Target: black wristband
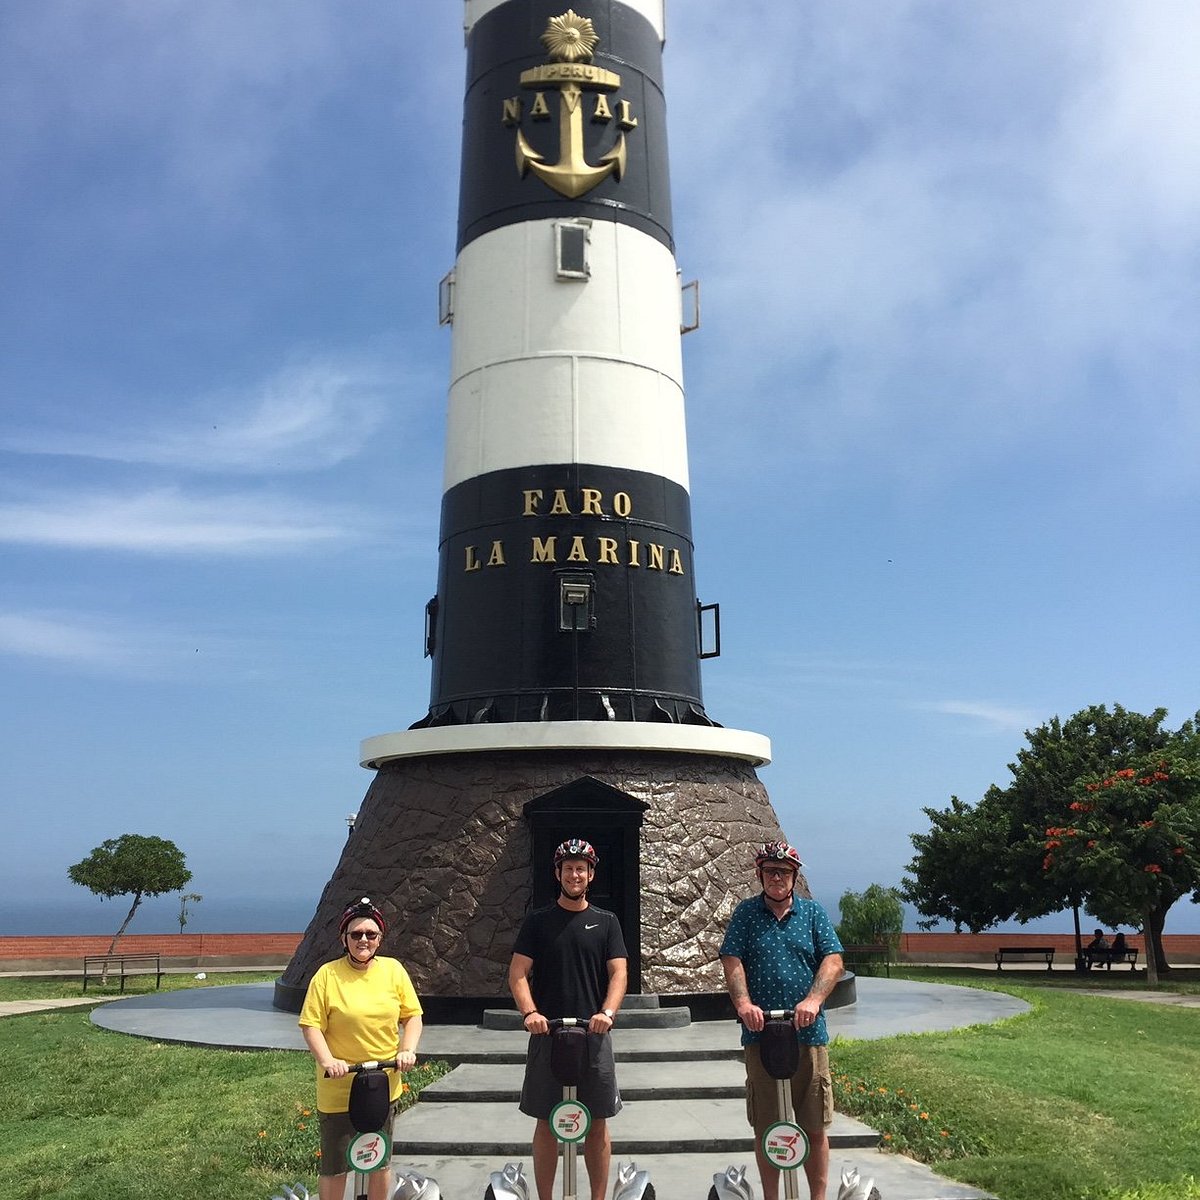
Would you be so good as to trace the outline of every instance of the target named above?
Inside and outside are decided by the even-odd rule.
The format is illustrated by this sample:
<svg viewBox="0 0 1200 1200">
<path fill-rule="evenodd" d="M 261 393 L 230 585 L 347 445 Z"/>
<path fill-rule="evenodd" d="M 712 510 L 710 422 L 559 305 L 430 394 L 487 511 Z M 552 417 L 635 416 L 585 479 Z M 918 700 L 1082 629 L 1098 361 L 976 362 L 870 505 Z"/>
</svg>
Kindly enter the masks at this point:
<svg viewBox="0 0 1200 1200">
<path fill-rule="evenodd" d="M 538 1010 L 535 1009 L 528 1012 L 522 1014 L 523 1023 L 530 1017 L 537 1014 Z"/>
</svg>

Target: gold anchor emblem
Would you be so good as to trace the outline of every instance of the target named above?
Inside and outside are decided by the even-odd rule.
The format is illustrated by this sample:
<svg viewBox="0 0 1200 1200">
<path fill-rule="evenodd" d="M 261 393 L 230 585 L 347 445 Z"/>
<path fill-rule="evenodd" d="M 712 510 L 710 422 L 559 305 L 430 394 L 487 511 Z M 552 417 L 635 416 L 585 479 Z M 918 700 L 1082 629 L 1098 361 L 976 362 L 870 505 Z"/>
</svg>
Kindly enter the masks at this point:
<svg viewBox="0 0 1200 1200">
<path fill-rule="evenodd" d="M 521 130 L 517 129 L 516 164 L 522 178 L 531 169 L 541 180 L 563 196 L 574 199 L 591 190 L 610 174 L 620 181 L 626 166 L 625 132 L 620 133 L 616 146 L 602 157 L 598 166 L 587 163 L 584 152 L 584 91 L 598 93 L 592 119 L 604 122 L 613 118 L 604 93 L 618 90 L 622 77 L 588 61 L 599 41 L 591 20 L 569 11 L 551 19 L 541 39 L 549 52 L 552 62 L 523 72 L 520 77 L 521 87 L 535 89 L 556 85 L 559 92 L 560 161 L 551 164 L 529 144 Z M 635 127 L 638 121 L 630 115 L 628 100 L 619 103 L 620 123 L 625 130 Z M 515 124 L 520 112 L 520 100 L 505 102 L 505 122 Z M 550 116 L 540 90 L 531 111 L 535 118 Z"/>
</svg>

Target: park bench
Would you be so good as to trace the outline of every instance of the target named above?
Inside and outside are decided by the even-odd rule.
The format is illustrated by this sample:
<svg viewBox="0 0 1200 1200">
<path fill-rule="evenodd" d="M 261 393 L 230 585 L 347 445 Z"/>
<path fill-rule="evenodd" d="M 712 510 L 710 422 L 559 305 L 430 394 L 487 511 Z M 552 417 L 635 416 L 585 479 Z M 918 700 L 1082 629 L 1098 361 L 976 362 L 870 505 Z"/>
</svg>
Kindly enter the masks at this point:
<svg viewBox="0 0 1200 1200">
<path fill-rule="evenodd" d="M 1055 951 L 1053 947 L 1038 947 L 1027 946 L 1023 947 L 1000 947 L 995 952 L 995 960 L 998 972 L 1001 968 L 1004 961 L 1026 961 L 1040 958 L 1045 960 L 1047 971 L 1052 971 L 1052 967 Z"/>
<path fill-rule="evenodd" d="M 84 966 L 83 989 L 86 992 L 89 979 L 101 979 L 119 969 L 120 991 L 124 992 L 127 975 L 155 973 L 156 977 L 156 988 L 160 988 L 162 975 L 160 954 L 142 953 L 140 954 L 112 954 L 84 956 Z"/>
<path fill-rule="evenodd" d="M 1085 949 L 1084 953 L 1089 970 L 1094 966 L 1101 966 L 1110 971 L 1114 961 L 1127 961 L 1130 965 L 1130 971 L 1137 971 L 1136 963 L 1138 955 L 1138 949 L 1129 946 L 1125 951 L 1114 954 L 1109 950 L 1091 951 Z"/>
<path fill-rule="evenodd" d="M 864 970 L 870 972 L 876 964 L 881 964 L 886 975 L 890 978 L 890 948 L 885 944 L 848 944 L 843 946 L 843 962 L 846 969 L 860 973 Z"/>
</svg>

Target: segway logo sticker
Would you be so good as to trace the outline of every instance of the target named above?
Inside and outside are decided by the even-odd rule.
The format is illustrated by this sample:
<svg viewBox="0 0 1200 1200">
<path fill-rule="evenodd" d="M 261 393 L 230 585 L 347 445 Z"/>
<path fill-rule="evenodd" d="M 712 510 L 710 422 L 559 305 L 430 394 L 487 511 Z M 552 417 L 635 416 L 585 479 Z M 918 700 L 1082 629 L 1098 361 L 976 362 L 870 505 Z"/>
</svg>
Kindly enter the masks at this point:
<svg viewBox="0 0 1200 1200">
<path fill-rule="evenodd" d="M 582 1141 L 587 1135 L 591 1122 L 590 1112 L 586 1105 L 577 1100 L 564 1100 L 551 1109 L 550 1124 L 553 1135 L 560 1142 L 576 1143 Z"/>
<path fill-rule="evenodd" d="M 520 73 L 520 86 L 535 93 L 527 111 L 522 95 L 503 100 L 503 121 L 506 126 L 516 126 L 516 166 L 522 178 L 530 171 L 559 194 L 573 200 L 589 192 L 611 174 L 619 182 L 626 170 L 626 133 L 639 125 L 629 100 L 616 99 L 610 104 L 607 94 L 619 91 L 622 76 L 589 62 L 598 41 L 591 19 L 569 11 L 551 20 L 541 39 L 549 52 L 550 62 Z M 535 121 L 550 121 L 553 115 L 549 99 L 558 91 L 559 139 L 559 160 L 552 164 L 529 143 L 520 127 L 523 116 Z M 585 160 L 584 110 L 592 124 L 605 125 L 614 121 L 621 132 L 596 166 Z"/>
<path fill-rule="evenodd" d="M 347 1150 L 347 1159 L 350 1169 L 362 1173 L 370 1173 L 380 1169 L 387 1163 L 389 1156 L 388 1139 L 383 1133 L 360 1133 L 350 1143 Z"/>
<path fill-rule="evenodd" d="M 779 1170 L 790 1171 L 799 1168 L 807 1159 L 810 1147 L 807 1135 L 796 1124 L 786 1121 L 773 1123 L 763 1134 L 762 1145 L 765 1155 Z"/>
</svg>

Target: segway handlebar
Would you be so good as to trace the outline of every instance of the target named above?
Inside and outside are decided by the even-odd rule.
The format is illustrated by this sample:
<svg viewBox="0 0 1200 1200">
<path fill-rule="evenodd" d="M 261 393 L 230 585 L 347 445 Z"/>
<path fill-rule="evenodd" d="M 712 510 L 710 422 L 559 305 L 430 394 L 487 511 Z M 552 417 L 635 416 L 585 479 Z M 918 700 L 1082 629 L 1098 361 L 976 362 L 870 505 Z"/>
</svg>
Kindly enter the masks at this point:
<svg viewBox="0 0 1200 1200">
<path fill-rule="evenodd" d="M 782 1020 L 794 1018 L 794 1008 L 787 1010 L 763 1010 L 763 1015 L 765 1020 Z M 741 1017 L 735 1015 L 734 1020 L 740 1024 L 743 1023 Z"/>
<path fill-rule="evenodd" d="M 360 1073 L 366 1071 L 380 1069 L 387 1070 L 398 1069 L 399 1065 L 397 1057 L 389 1060 L 377 1061 L 370 1061 L 346 1065 L 349 1073 Z M 329 1072 L 324 1072 L 325 1077 L 329 1078 Z"/>
</svg>

